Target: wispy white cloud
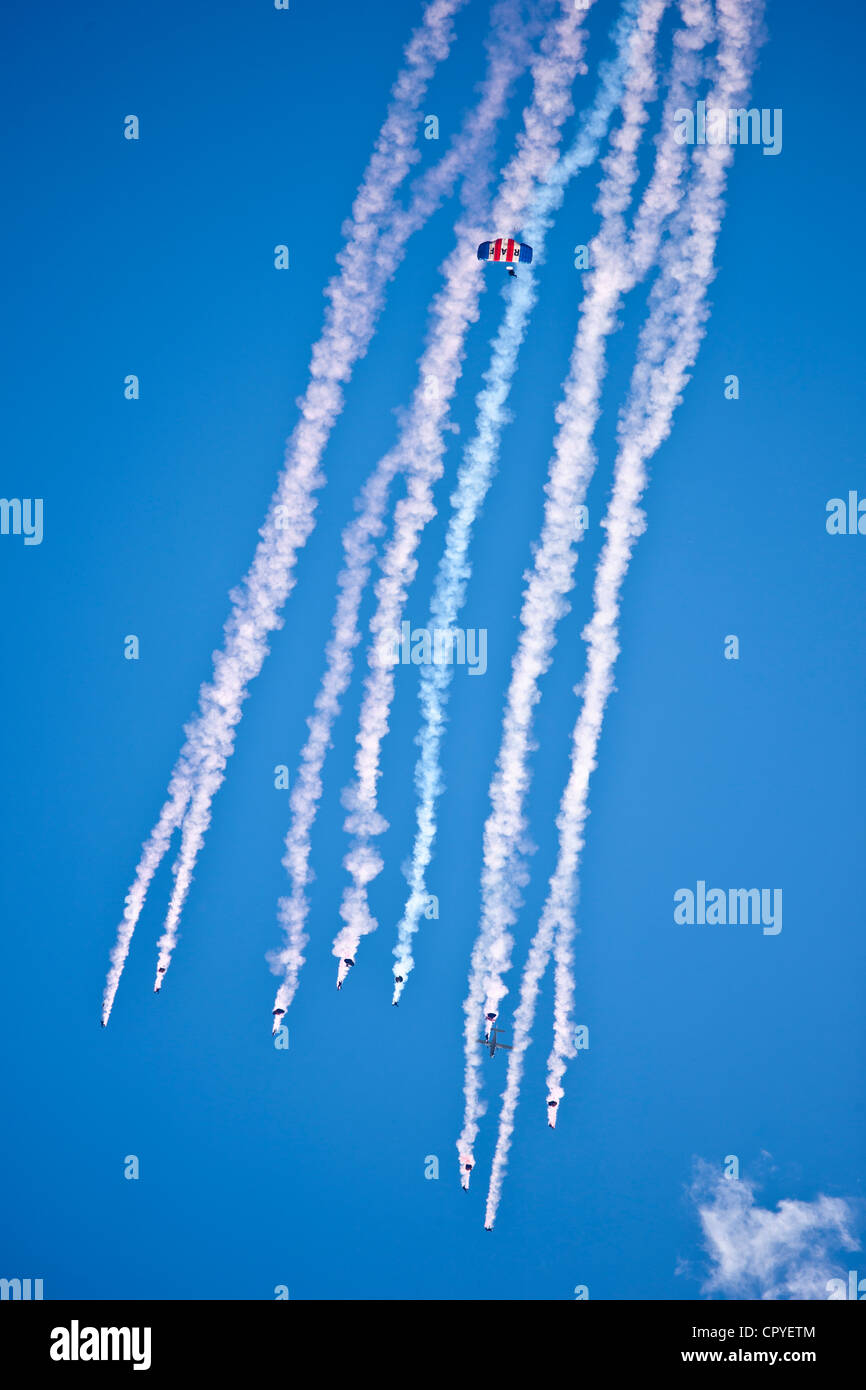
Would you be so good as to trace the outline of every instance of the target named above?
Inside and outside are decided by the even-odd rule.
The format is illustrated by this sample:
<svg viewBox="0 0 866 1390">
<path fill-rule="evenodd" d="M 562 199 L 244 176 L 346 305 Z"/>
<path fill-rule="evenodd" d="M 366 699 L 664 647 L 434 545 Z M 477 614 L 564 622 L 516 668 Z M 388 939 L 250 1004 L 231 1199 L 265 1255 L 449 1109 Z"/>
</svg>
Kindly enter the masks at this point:
<svg viewBox="0 0 866 1390">
<path fill-rule="evenodd" d="M 730 1180 L 708 1164 L 700 1162 L 689 1194 L 696 1207 L 711 1268 L 701 1292 L 732 1298 L 758 1298 L 770 1300 L 828 1300 L 828 1282 L 835 1278 L 846 1279 L 847 1263 L 841 1253 L 861 1248 L 856 1235 L 856 1214 L 852 1202 L 819 1194 L 812 1202 L 781 1199 L 774 1210 L 758 1204 L 755 1184 L 746 1179 Z"/>
</svg>

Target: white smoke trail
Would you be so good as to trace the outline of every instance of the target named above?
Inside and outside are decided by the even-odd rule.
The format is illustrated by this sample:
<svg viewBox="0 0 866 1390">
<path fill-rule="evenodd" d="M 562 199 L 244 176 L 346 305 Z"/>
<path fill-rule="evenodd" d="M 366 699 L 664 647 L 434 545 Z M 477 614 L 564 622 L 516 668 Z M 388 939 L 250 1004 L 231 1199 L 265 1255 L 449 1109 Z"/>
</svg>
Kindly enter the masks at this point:
<svg viewBox="0 0 866 1390">
<path fill-rule="evenodd" d="M 287 446 L 286 463 L 264 525 L 252 567 L 239 590 L 232 592 L 233 611 L 226 625 L 223 650 L 214 655 L 214 679 L 200 691 L 199 711 L 186 730 L 186 740 L 170 780 L 168 798 L 142 852 L 111 955 L 103 1002 L 102 1024 L 108 1020 L 130 944 L 150 883 L 189 804 L 197 774 L 204 768 L 207 784 L 198 800 L 180 871 L 182 896 L 188 883 L 199 839 L 207 823 L 209 802 L 230 752 L 247 685 L 265 660 L 267 633 L 280 625 L 279 613 L 292 584 L 294 558 L 312 530 L 315 492 L 322 482 L 318 467 L 330 430 L 342 407 L 342 385 L 370 341 L 389 276 L 393 274 L 409 235 L 425 222 L 460 171 L 465 135 L 436 167 L 418 181 L 417 191 L 409 210 L 398 209 L 394 194 L 418 156 L 414 141 L 422 100 L 437 64 L 447 56 L 453 37 L 453 17 L 467 0 L 431 0 L 405 51 L 406 65 L 394 87 L 388 113 L 344 231 L 346 243 L 337 259 L 342 270 L 330 281 L 324 331 L 312 352 L 311 379 L 299 406 L 302 417 Z M 158 985 L 168 962 L 161 959 Z"/>
<path fill-rule="evenodd" d="M 708 287 L 714 275 L 713 259 L 724 210 L 723 194 L 734 149 L 727 144 L 698 146 L 693 153 L 694 172 L 690 192 L 662 256 L 662 273 L 652 293 L 650 317 L 643 331 L 628 401 L 619 421 L 614 487 L 604 524 L 607 534 L 596 572 L 593 616 L 583 635 L 588 645 L 587 671 L 582 687 L 583 703 L 573 734 L 572 763 L 557 822 L 560 833 L 559 854 L 541 919 L 546 931 L 555 927 L 555 1011 L 554 1044 L 548 1062 L 548 1100 L 561 1101 L 566 1060 L 575 1054 L 572 1041 L 573 957 L 579 862 L 584 843 L 589 781 L 594 768 L 606 702 L 612 688 L 614 664 L 619 650 L 618 629 L 621 590 L 634 544 L 646 526 L 640 504 L 647 482 L 647 462 L 667 437 L 706 329 Z M 707 109 L 737 110 L 747 97 L 763 6 L 743 0 L 717 0 L 718 44 L 715 85 Z"/>
<path fill-rule="evenodd" d="M 159 953 L 154 989 L 158 992 L 176 941 L 178 921 L 191 883 L 193 869 L 210 821 L 210 809 L 214 794 L 223 780 L 225 763 L 231 751 L 233 733 L 230 728 L 227 748 L 221 730 L 207 740 L 200 756 L 197 783 L 183 822 L 180 853 L 174 867 L 175 883 L 169 905 L 163 934 L 158 941 Z M 474 153 L 490 133 L 490 122 L 497 120 L 502 111 L 507 91 L 513 77 L 512 64 L 513 48 L 493 48 L 498 60 L 491 66 L 487 87 L 473 123 L 471 148 Z M 498 9 L 498 23 L 515 25 L 518 11 L 513 0 L 506 0 Z M 412 227 L 411 218 L 397 216 L 394 224 L 401 239 Z M 312 514 L 315 505 L 311 495 L 304 498 L 310 514 L 304 539 L 312 528 Z M 373 330 L 373 315 L 368 315 L 364 344 L 365 349 Z M 392 274 L 395 265 L 393 251 L 388 251 L 386 266 Z M 296 502 L 288 511 L 293 519 L 298 511 Z M 388 247 L 395 240 L 393 227 L 391 237 L 383 239 Z M 525 41 L 519 28 L 516 34 L 519 42 Z M 320 485 L 322 475 L 315 473 L 316 483 Z M 314 352 L 323 357 L 320 344 Z M 432 182 L 433 191 L 438 191 L 435 178 Z M 369 302 L 363 306 L 369 311 Z"/>
<path fill-rule="evenodd" d="M 394 685 L 393 663 L 383 660 L 383 644 L 396 632 L 407 591 L 417 568 L 416 550 L 422 530 L 435 513 L 431 487 L 442 473 L 442 421 L 461 370 L 466 330 L 476 316 L 482 280 L 473 245 L 486 234 L 480 226 L 462 228 L 460 242 L 448 264 L 446 287 L 435 302 L 440 324 L 432 335 L 420 369 L 422 382 L 430 377 L 438 383 L 439 398 L 432 409 L 421 385 L 416 390 L 403 444 L 411 463 L 408 497 L 396 508 L 394 532 L 382 562 L 382 577 L 377 585 L 378 606 L 371 623 L 372 644 L 357 737 L 356 780 L 343 796 L 350 813 L 345 824 L 352 841 L 344 863 L 351 877 L 339 909 L 346 925 L 334 941 L 333 954 L 339 958 L 338 989 L 352 963 L 361 937 L 377 928 L 367 900 L 368 884 L 381 870 L 383 860 L 371 841 L 387 827 L 376 805 L 381 746 L 387 730 Z M 542 44 L 539 58 L 533 62 L 533 99 L 526 112 L 517 150 L 504 173 L 502 188 L 495 201 L 491 226 L 503 231 L 521 227 L 538 182 L 546 177 L 555 163 L 561 127 L 572 110 L 571 87 L 582 60 L 586 34 L 580 25 L 589 5 L 579 12 L 563 0 L 561 17 Z"/>
<path fill-rule="evenodd" d="M 722 196 L 728 152 L 708 169 L 697 156 L 691 188 L 661 254 L 662 273 L 650 296 L 650 316 L 642 332 L 630 395 L 618 427 L 620 444 L 611 501 L 604 524 L 608 534 L 596 572 L 594 617 L 583 634 L 588 643 L 587 673 L 582 687 L 583 703 L 573 736 L 573 761 L 557 822 L 561 834 L 558 859 L 524 975 L 512 1052 L 491 1179 L 485 1221 L 491 1227 L 497 1212 L 512 1135 L 522 1069 L 539 984 L 553 941 L 556 959 L 555 1039 L 548 1065 L 548 1121 L 553 1127 L 563 1092 L 561 1081 L 567 1058 L 575 1055 L 571 1006 L 574 989 L 572 969 L 578 863 L 584 841 L 589 780 L 596 763 L 597 747 L 616 656 L 619 596 L 634 543 L 645 526 L 638 504 L 646 483 L 646 461 L 670 431 L 672 416 L 698 351 L 706 313 L 705 299 L 722 212 Z M 721 76 L 712 102 L 738 99 L 748 85 L 748 54 L 752 46 L 747 27 L 726 0 L 719 11 L 720 42 L 716 62 Z"/>
<path fill-rule="evenodd" d="M 194 866 L 210 821 L 210 807 L 215 793 L 223 779 L 225 763 L 230 754 L 233 735 L 232 731 L 228 751 L 212 741 L 201 757 L 196 787 L 183 822 L 180 853 L 173 869 L 175 883 L 169 905 L 163 934 L 158 941 L 159 953 L 154 989 L 158 993 L 176 942 L 178 921 L 191 883 Z M 490 121 L 498 121 L 512 77 L 512 48 L 495 48 L 496 60 L 492 65 L 487 90 L 475 114 L 470 145 L 473 153 L 490 133 Z M 416 226 L 411 214 L 396 217 L 389 237 L 383 238 L 383 246 L 391 248 L 396 238 L 401 249 L 406 236 Z M 421 190 L 431 205 L 441 196 L 442 173 L 440 177 L 426 180 Z M 505 0 L 498 9 L 500 27 L 515 23 L 516 9 L 514 0 Z M 394 268 L 394 253 L 389 249 L 383 261 L 391 274 Z M 373 331 L 373 323 L 371 318 L 364 347 Z M 518 43 L 525 42 L 525 33 L 517 30 Z M 449 177 L 453 177 L 459 166 L 454 160 Z M 384 254 L 380 248 L 377 259 L 381 262 Z M 316 504 L 310 499 L 310 514 Z M 312 527 L 311 520 L 306 535 Z"/>
<path fill-rule="evenodd" d="M 305 928 L 309 905 L 307 891 L 313 876 L 310 864 L 312 826 L 316 817 L 322 790 L 322 775 L 333 727 L 352 673 L 354 649 L 360 639 L 358 615 L 377 539 L 381 532 L 391 483 L 403 457 L 396 449 L 382 458 L 362 491 L 360 513 L 343 534 L 344 564 L 338 580 L 339 595 L 333 622 L 333 634 L 326 651 L 327 668 L 317 694 L 298 773 L 290 795 L 291 824 L 286 839 L 283 863 L 291 882 L 291 893 L 278 901 L 278 916 L 285 934 L 285 945 L 268 956 L 273 970 L 284 977 L 276 993 L 273 1012 L 275 1020 L 288 1009 L 294 997 L 308 939 Z"/>
<path fill-rule="evenodd" d="M 541 916 L 522 975 L 519 1002 L 515 1015 L 511 1051 L 508 1055 L 507 1074 L 487 1201 L 485 1224 L 491 1229 L 496 1217 L 510 1149 L 526 1051 L 529 1044 L 540 983 L 546 969 L 556 930 L 556 917 L 547 905 Z M 671 180 L 676 188 L 682 174 L 682 153 L 670 157 L 674 114 L 679 109 L 691 106 L 696 96 L 696 85 L 703 71 L 698 55 L 715 34 L 709 0 L 683 0 L 680 6 L 685 24 L 675 35 L 671 77 L 657 145 L 656 163 L 653 181 L 660 192 L 655 204 L 670 209 L 676 199 L 661 195 L 661 189 Z M 641 275 L 648 267 L 648 245 L 640 237 L 635 248 L 635 270 Z M 549 1127 L 555 1128 L 560 1094 L 548 1093 L 547 1114 Z M 575 1051 L 569 1017 L 567 1035 L 562 1035 L 572 1056 Z"/>
<path fill-rule="evenodd" d="M 476 399 L 477 413 L 474 435 L 465 452 L 451 504 L 452 510 L 443 553 L 436 576 L 429 625 L 431 630 L 449 631 L 456 625 L 471 573 L 468 556 L 475 524 L 495 473 L 502 433 L 509 419 L 507 401 L 537 295 L 537 280 L 525 275 L 508 288 L 507 308 L 490 348 L 490 364 L 484 375 L 485 386 Z M 417 740 L 421 750 L 414 770 L 417 791 L 416 832 L 407 874 L 409 893 L 398 928 L 393 1002 L 398 1003 L 414 965 L 412 944 L 427 897 L 426 876 L 437 831 L 436 803 L 442 790 L 440 756 L 452 673 L 452 665 L 432 663 L 421 667 L 419 696 L 423 722 Z M 546 237 L 572 177 L 594 163 L 612 115 L 620 101 L 629 41 L 641 0 L 627 0 L 613 34 L 618 57 L 602 65 L 598 92 L 593 105 L 581 120 L 576 138 L 537 192 L 525 221 L 525 238 L 533 246 L 534 265 L 543 263 Z"/>
<path fill-rule="evenodd" d="M 497 767 L 490 788 L 491 809 L 484 830 L 481 924 L 472 954 L 465 1014 L 464 1122 L 457 1144 L 465 1187 L 465 1161 L 472 1158 L 482 1106 L 477 1035 L 482 1008 L 489 1028 L 497 1017 L 513 943 L 509 928 L 515 919 L 522 886 L 526 880 L 524 800 L 530 780 L 529 762 L 534 707 L 539 697 L 539 679 L 551 662 L 557 621 L 568 608 L 566 597 L 574 583 L 576 522 L 596 462 L 591 443 L 605 371 L 605 349 L 623 293 L 634 284 L 637 259 L 652 260 L 664 217 L 665 198 L 655 177 L 650 182 L 628 245 L 624 217 L 638 173 L 637 153 L 647 116 L 647 106 L 655 91 L 655 49 L 657 33 L 668 0 L 645 0 L 629 44 L 622 123 L 613 136 L 598 199 L 602 225 L 590 248 L 591 267 L 562 401 L 555 414 L 559 427 L 550 468 L 543 525 L 521 610 L 521 631 L 509 686 Z"/>
<path fill-rule="evenodd" d="M 280 900 L 278 911 L 286 943 L 267 957 L 275 973 L 285 976 L 274 1001 L 274 1028 L 293 1000 L 308 938 L 305 929 L 309 906 L 307 891 L 313 877 L 310 866 L 311 834 L 322 792 L 322 773 L 334 725 L 352 674 L 354 649 L 360 639 L 358 615 L 378 537 L 382 531 L 391 482 L 408 461 L 403 440 L 382 458 L 363 488 L 356 518 L 343 534 L 344 562 L 338 581 L 338 601 L 333 623 L 333 635 L 326 650 L 326 668 L 309 723 L 309 731 L 290 798 L 291 819 L 283 861 L 291 883 L 291 893 Z M 477 202 L 488 184 L 493 134 L 505 108 L 508 91 L 529 60 L 534 27 L 518 25 L 519 9 L 513 2 L 495 14 L 489 42 L 490 68 L 486 97 L 472 117 L 473 150 L 479 156 L 467 174 L 464 185 L 465 197 Z"/>
</svg>

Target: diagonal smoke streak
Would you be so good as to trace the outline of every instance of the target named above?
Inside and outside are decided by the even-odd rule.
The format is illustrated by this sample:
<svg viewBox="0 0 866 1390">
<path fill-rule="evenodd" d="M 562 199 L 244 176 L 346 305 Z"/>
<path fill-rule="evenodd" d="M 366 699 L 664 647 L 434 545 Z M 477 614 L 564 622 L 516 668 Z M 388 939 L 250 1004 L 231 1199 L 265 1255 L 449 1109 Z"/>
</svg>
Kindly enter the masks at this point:
<svg viewBox="0 0 866 1390">
<path fill-rule="evenodd" d="M 389 277 L 394 273 L 409 236 L 430 217 L 472 151 L 474 120 L 497 97 L 491 81 L 452 149 L 438 166 L 418 180 L 410 208 L 398 209 L 394 194 L 418 156 L 414 143 L 420 105 L 437 64 L 447 56 L 453 39 L 453 17 L 467 0 L 431 0 L 406 49 L 406 65 L 394 87 L 388 113 L 344 231 L 346 244 L 337 258 L 341 268 L 328 287 L 324 330 L 312 353 L 311 379 L 299 404 L 302 417 L 287 446 L 286 463 L 265 522 L 252 566 L 240 588 L 231 594 L 233 610 L 226 624 L 223 650 L 214 654 L 214 677 L 200 692 L 198 713 L 186 728 L 186 740 L 169 783 L 168 798 L 142 851 L 111 955 L 103 1002 L 103 1025 L 107 1022 L 136 925 L 152 878 L 188 808 L 198 777 L 203 777 L 178 871 L 180 902 L 188 886 L 197 848 L 209 818 L 209 803 L 230 752 L 248 682 L 257 674 L 266 654 L 267 632 L 279 626 L 281 608 L 292 585 L 294 558 L 312 530 L 315 492 L 323 480 L 317 466 L 342 404 L 342 386 L 370 341 Z M 513 0 L 500 0 L 495 18 L 513 17 Z M 172 941 L 180 906 L 172 915 Z M 168 964 L 163 959 L 157 981 Z"/>
<path fill-rule="evenodd" d="M 291 820 L 282 861 L 291 882 L 291 893 L 278 901 L 278 916 L 286 938 L 283 947 L 267 956 L 274 973 L 284 976 L 273 1001 L 274 1033 L 278 1028 L 278 1019 L 286 1012 L 294 997 L 308 939 L 305 928 L 309 907 L 307 891 L 314 876 L 310 865 L 312 827 L 317 815 L 322 791 L 322 776 L 333 728 L 352 674 L 354 649 L 360 639 L 358 615 L 376 545 L 376 538 L 381 534 L 391 484 L 402 463 L 402 455 L 395 449 L 382 458 L 362 490 L 360 512 L 343 534 L 344 564 L 338 579 L 338 599 L 333 621 L 333 634 L 326 650 L 327 665 L 308 724 L 309 730 L 290 797 Z"/>
<path fill-rule="evenodd" d="M 290 798 L 291 817 L 283 861 L 291 883 L 291 893 L 280 900 L 278 911 L 285 938 L 284 946 L 267 957 L 275 973 L 284 975 L 273 1005 L 274 1029 L 294 998 L 308 938 L 305 929 L 309 906 L 307 890 L 314 876 L 310 866 L 311 834 L 322 792 L 322 774 L 334 725 L 353 671 L 353 652 L 360 638 L 358 615 L 394 477 L 408 462 L 404 439 L 380 460 L 361 492 L 357 516 L 343 534 L 344 564 L 338 579 L 338 600 L 333 622 L 333 634 L 326 651 L 326 668 L 309 722 L 309 731 Z M 498 6 L 489 40 L 490 72 L 481 103 L 473 114 L 472 165 L 463 154 L 464 200 L 479 200 L 489 181 L 495 131 L 504 112 L 510 88 L 530 60 L 534 26 L 520 26 L 517 0 Z M 537 7 L 539 18 L 548 10 L 550 0 Z"/>
<path fill-rule="evenodd" d="M 377 805 L 381 747 L 386 734 L 394 688 L 393 664 L 383 659 L 382 644 L 397 630 L 400 614 L 417 567 L 416 551 L 424 527 L 436 512 L 431 489 L 442 473 L 444 411 L 460 375 L 466 332 L 477 316 L 482 281 L 473 246 L 484 234 L 482 226 L 463 225 L 455 251 L 447 264 L 447 285 L 434 304 L 439 319 L 422 362 L 422 381 L 429 376 L 438 382 L 439 398 L 433 411 L 420 386 L 416 389 L 403 446 L 410 461 L 408 497 L 396 507 L 393 535 L 382 561 L 382 577 L 377 585 L 378 606 L 370 626 L 373 639 L 359 723 L 354 783 L 344 792 L 350 847 L 344 862 L 352 880 L 345 890 L 340 911 L 346 925 L 334 941 L 333 954 L 339 958 L 338 989 L 354 959 L 361 937 L 377 928 L 368 904 L 368 884 L 382 870 L 382 857 L 371 841 L 387 827 Z M 492 225 L 510 232 L 522 225 L 535 190 L 555 164 L 561 128 L 572 110 L 571 88 L 582 61 L 585 39 L 581 12 L 562 0 L 562 15 L 542 43 L 540 56 L 533 62 L 533 94 L 516 152 L 503 174 L 503 186 L 494 203 Z"/>
<path fill-rule="evenodd" d="M 529 786 L 534 706 L 539 698 L 539 679 L 551 663 L 557 621 L 568 609 L 567 596 L 574 582 L 576 519 L 595 466 L 592 438 L 599 413 L 607 336 L 613 331 L 622 295 L 636 283 L 638 266 L 652 263 L 665 217 L 674 193 L 653 176 L 637 213 L 629 245 L 624 218 L 638 174 L 637 153 L 647 117 L 647 105 L 655 94 L 656 38 L 668 0 L 644 0 L 629 45 L 622 122 L 612 137 L 597 204 L 601 214 L 601 227 L 590 249 L 591 269 L 563 395 L 556 416 L 559 427 L 550 468 L 543 526 L 523 600 L 520 633 L 506 702 L 501 743 L 490 791 L 491 808 L 484 830 L 481 924 L 472 953 L 468 992 L 464 1004 L 464 1124 L 457 1143 L 463 1185 L 467 1186 L 479 1120 L 483 1111 L 476 1030 L 481 1022 L 482 1000 L 487 1029 L 495 1020 L 506 988 L 501 977 L 509 968 L 513 941 L 509 929 L 516 918 L 521 889 L 526 880 L 524 800 Z"/>
<path fill-rule="evenodd" d="M 673 418 L 698 353 L 708 315 L 707 290 L 714 275 L 713 259 L 724 212 L 724 190 L 734 148 L 727 144 L 695 148 L 692 188 L 662 258 L 662 274 L 652 293 L 650 315 L 644 330 L 628 400 L 618 425 L 619 444 L 613 492 L 604 524 L 607 535 L 596 573 L 593 616 L 583 634 L 588 646 L 587 671 L 582 687 L 583 703 L 573 736 L 572 766 L 557 822 L 560 833 L 559 855 L 543 913 L 555 926 L 555 1012 L 554 1043 L 548 1064 L 548 1099 L 561 1100 L 566 1059 L 573 1055 L 571 1013 L 574 992 L 573 957 L 579 861 L 584 842 L 589 780 L 594 768 L 606 702 L 611 691 L 618 644 L 620 594 L 634 544 L 646 526 L 640 504 L 647 482 L 647 463 L 670 433 Z M 719 39 L 715 87 L 707 105 L 727 110 L 738 108 L 747 97 L 758 40 L 763 5 L 743 0 L 717 0 Z"/>
<path fill-rule="evenodd" d="M 556 960 L 555 1038 L 548 1064 L 548 1123 L 554 1128 L 567 1058 L 575 1055 L 571 1006 L 574 989 L 572 970 L 578 864 L 584 841 L 589 782 L 596 758 L 605 706 L 612 687 L 621 589 L 635 541 L 645 527 L 639 504 L 647 481 L 646 463 L 670 432 L 672 419 L 700 345 L 707 313 L 706 290 L 712 277 L 715 246 L 723 214 L 722 197 L 731 151 L 718 148 L 707 158 L 696 152 L 688 195 L 660 255 L 661 273 L 650 295 L 650 313 L 641 335 L 629 396 L 618 425 L 619 445 L 612 496 L 604 523 L 607 534 L 596 572 L 593 617 L 583 634 L 588 644 L 587 672 L 582 685 L 583 704 L 573 733 L 573 759 L 557 822 L 560 833 L 559 855 L 523 978 L 498 1135 L 484 1223 L 492 1227 L 498 1208 L 513 1130 L 523 1065 L 538 988 L 553 944 Z M 748 87 L 754 38 L 741 0 L 721 0 L 718 9 L 719 45 L 716 57 L 717 83 L 712 104 L 736 104 Z"/>
<path fill-rule="evenodd" d="M 163 934 L 158 941 L 159 953 L 154 989 L 158 992 L 174 948 L 180 915 L 191 883 L 194 866 L 210 821 L 210 809 L 214 794 L 223 780 L 225 763 L 231 751 L 231 742 L 227 752 L 220 741 L 211 739 L 202 759 L 195 789 L 183 823 L 180 853 L 174 867 L 175 883 L 169 905 Z M 489 121 L 499 119 L 512 77 L 511 48 L 497 52 L 497 59 L 491 66 L 489 82 L 473 126 L 469 146 L 473 155 L 489 133 Z M 371 306 L 378 312 L 381 307 L 381 295 L 374 307 L 367 299 L 361 308 L 367 317 L 363 347 L 365 351 L 373 331 L 375 315 L 370 314 Z M 514 22 L 517 11 L 514 0 L 505 0 L 496 10 L 500 26 Z M 310 534 L 314 504 L 312 482 L 301 500 L 309 512 L 309 522 L 305 525 L 304 540 Z M 413 228 L 411 218 L 399 217 L 394 220 L 401 238 Z M 319 354 L 324 369 L 327 363 L 320 342 L 313 354 Z M 315 472 L 315 483 L 318 487 L 323 480 L 320 473 Z M 294 518 L 298 513 L 297 503 L 288 513 Z M 478 122 L 479 114 L 486 116 L 487 125 Z M 385 240 L 388 246 L 395 241 L 393 235 Z M 398 238 L 398 249 L 402 250 L 404 241 Z M 393 275 L 394 263 L 385 269 Z M 432 191 L 436 192 L 437 184 L 433 180 Z M 523 35 L 518 32 L 518 40 L 523 42 Z"/>
<path fill-rule="evenodd" d="M 495 473 L 502 433 L 511 416 L 506 405 L 537 296 L 537 282 L 526 275 L 508 288 L 507 308 L 490 347 L 490 364 L 484 376 L 486 384 L 476 399 L 477 413 L 474 437 L 466 449 L 451 502 L 452 512 L 431 602 L 430 629 L 448 631 L 456 625 L 471 574 L 468 556 L 475 524 Z M 407 875 L 410 890 L 398 928 L 393 1002 L 397 1004 L 413 967 L 412 944 L 427 897 L 426 876 L 437 831 L 436 804 L 443 788 L 440 758 L 452 673 L 451 665 L 432 663 L 421 667 L 419 698 L 423 722 L 417 738 L 420 750 L 414 774 L 418 797 L 415 838 Z M 581 120 L 575 140 L 537 192 L 525 221 L 525 236 L 532 245 L 535 265 L 543 262 L 546 237 L 572 178 L 582 169 L 593 165 L 613 113 L 620 102 L 629 41 L 641 0 L 627 0 L 613 34 L 618 57 L 601 65 L 599 90 L 593 105 Z"/>
</svg>

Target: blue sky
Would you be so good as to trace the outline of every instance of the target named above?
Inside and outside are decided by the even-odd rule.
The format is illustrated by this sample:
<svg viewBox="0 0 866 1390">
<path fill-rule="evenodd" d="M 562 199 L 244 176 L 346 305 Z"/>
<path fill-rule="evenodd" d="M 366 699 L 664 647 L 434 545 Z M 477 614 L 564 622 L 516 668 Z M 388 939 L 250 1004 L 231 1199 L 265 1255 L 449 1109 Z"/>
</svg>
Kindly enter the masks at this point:
<svg viewBox="0 0 866 1390">
<path fill-rule="evenodd" d="M 498 475 L 479 526 L 464 623 L 488 629 L 488 673 L 454 678 L 438 848 L 430 879 L 441 918 L 424 926 L 402 1008 L 389 1008 L 391 954 L 410 844 L 417 670 L 401 667 L 381 787 L 386 868 L 371 893 L 380 931 L 363 943 L 350 983 L 337 995 L 330 951 L 344 879 L 341 790 L 350 779 L 360 688 L 357 674 L 337 729 L 315 834 L 311 940 L 284 1052 L 272 1048 L 270 972 L 289 798 L 272 785 L 275 764 L 295 766 L 321 673 L 344 527 L 363 479 L 395 438 L 458 205 L 452 201 L 413 240 L 324 458 L 328 480 L 281 629 L 249 698 L 161 998 L 150 991 L 171 870 L 162 866 L 142 917 L 108 1030 L 97 1028 L 105 969 L 122 903 L 228 612 L 228 592 L 247 569 L 290 433 L 346 218 L 420 3 L 354 6 L 155 3 L 143 13 L 98 2 L 83 17 L 58 4 L 5 13 L 16 65 L 3 94 L 8 186 L 17 190 L 4 224 L 9 333 L 4 371 L 2 496 L 44 498 L 43 544 L 0 535 L 4 633 L 1 917 L 5 927 L 2 1188 L 6 1196 L 0 1275 L 44 1277 L 46 1297 L 271 1298 L 280 1284 L 295 1298 L 482 1298 L 495 1288 L 502 1299 L 568 1299 L 580 1283 L 596 1298 L 695 1298 L 707 1267 L 689 1186 L 696 1158 L 718 1165 L 731 1153 L 761 1181 L 760 1200 L 864 1197 L 863 840 L 866 537 L 826 534 L 826 501 L 866 487 L 859 338 L 864 283 L 854 254 L 863 212 L 855 159 L 862 140 L 862 9 L 848 0 L 829 16 L 798 0 L 771 0 L 751 101 L 785 112 L 782 154 L 736 150 L 708 331 L 671 436 L 653 461 L 644 534 L 626 580 L 617 684 L 602 736 L 581 885 L 577 1010 L 592 1044 L 570 1069 L 557 1132 L 543 1122 L 553 988 L 543 988 L 496 1232 L 483 1233 L 482 1213 L 498 1106 L 490 1103 L 469 1196 L 457 1186 L 454 1142 L 461 1123 L 462 1003 L 478 915 L 481 838 L 525 571 L 539 526 L 557 404 L 582 290 L 571 249 L 592 237 L 597 168 L 573 185 L 550 242 L 540 302 L 522 358 Z M 565 778 L 601 517 L 610 485 L 616 413 L 628 383 L 644 301 L 636 295 L 612 341 L 587 539 L 543 696 L 529 810 L 537 850 L 516 935 L 519 970 L 556 856 L 554 817 Z M 699 881 L 784 889 L 783 932 L 675 926 L 672 894 Z M 487 5 L 471 0 L 424 107 L 439 115 L 442 141 L 420 142 L 423 169 L 461 122 L 481 73 Z M 405 616 L 423 624 L 460 452 L 455 437 Z M 501 304 L 493 290 L 471 335 L 455 415 L 465 439 Z M 598 0 L 578 109 L 589 103 L 617 5 Z M 529 86 L 521 84 L 500 136 L 501 164 L 509 156 Z M 499 1056 L 485 1070 L 492 1103 L 506 1074 Z M 290 245 L 291 270 L 273 270 L 273 246 Z M 141 140 L 121 138 L 127 113 L 141 116 Z M 140 376 L 141 400 L 124 401 L 123 378 Z M 740 660 L 723 660 L 725 635 L 739 635 Z M 141 660 L 123 660 L 128 633 L 140 637 Z M 740 400 L 724 399 L 727 374 L 739 375 Z M 123 1179 L 128 1154 L 139 1156 L 140 1180 Z M 440 1180 L 424 1179 L 426 1156 L 439 1156 Z M 507 1030 L 518 981 L 502 1007 Z"/>
</svg>

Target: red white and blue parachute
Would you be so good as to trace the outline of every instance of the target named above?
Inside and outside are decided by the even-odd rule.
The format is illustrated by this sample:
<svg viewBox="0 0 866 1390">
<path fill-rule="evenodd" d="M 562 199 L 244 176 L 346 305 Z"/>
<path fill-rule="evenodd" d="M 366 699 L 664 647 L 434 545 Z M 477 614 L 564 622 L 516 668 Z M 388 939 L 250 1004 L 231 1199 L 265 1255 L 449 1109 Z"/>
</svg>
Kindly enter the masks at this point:
<svg viewBox="0 0 866 1390">
<path fill-rule="evenodd" d="M 501 262 L 511 265 L 517 262 L 528 263 L 532 261 L 533 252 L 532 247 L 526 244 L 522 244 L 509 237 L 501 237 L 494 240 L 483 242 L 478 247 L 477 256 L 478 260 Z"/>
</svg>

